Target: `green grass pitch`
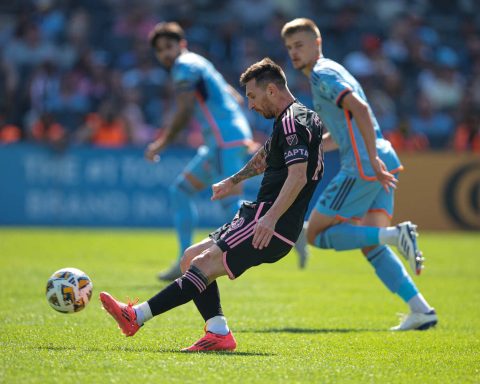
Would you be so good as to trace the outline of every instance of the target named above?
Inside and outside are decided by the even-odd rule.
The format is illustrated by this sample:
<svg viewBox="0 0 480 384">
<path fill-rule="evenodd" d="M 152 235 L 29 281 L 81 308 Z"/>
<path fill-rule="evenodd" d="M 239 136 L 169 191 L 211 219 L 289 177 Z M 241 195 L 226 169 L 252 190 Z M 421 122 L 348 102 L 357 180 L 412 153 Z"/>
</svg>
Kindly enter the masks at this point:
<svg viewBox="0 0 480 384">
<path fill-rule="evenodd" d="M 425 233 L 418 239 L 427 259 L 425 272 L 414 281 L 439 314 L 440 322 L 436 329 L 423 332 L 391 333 L 387 328 L 397 324 L 396 313 L 408 310 L 406 306 L 383 287 L 370 267 L 357 252 L 313 251 L 307 270 L 298 270 L 294 252 L 276 264 L 256 267 L 234 282 L 222 277 L 219 282 L 224 310 L 238 342 L 238 350 L 232 353 L 186 354 L 177 352 L 202 336 L 203 321 L 191 302 L 150 321 L 133 339 L 124 337 L 109 316 L 101 308 L 97 295 L 104 289 L 119 298 L 147 299 L 164 286 L 155 279 L 156 272 L 168 266 L 177 249 L 174 233 L 166 231 L 16 229 L 0 228 L 0 383 L 103 383 L 107 382 L 122 383 L 344 383 L 480 383 L 480 235 L 476 233 Z M 44 294 L 46 282 L 51 273 L 62 267 L 76 267 L 85 271 L 94 282 L 94 295 L 91 303 L 80 313 L 68 315 L 58 313 L 49 307 Z"/>
</svg>

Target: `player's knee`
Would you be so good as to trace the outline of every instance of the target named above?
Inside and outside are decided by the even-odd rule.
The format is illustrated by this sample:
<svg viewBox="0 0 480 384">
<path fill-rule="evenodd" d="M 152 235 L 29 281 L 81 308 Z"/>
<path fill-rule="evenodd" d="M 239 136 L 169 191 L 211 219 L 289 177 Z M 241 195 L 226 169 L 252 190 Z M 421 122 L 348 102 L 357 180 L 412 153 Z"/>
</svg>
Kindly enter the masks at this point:
<svg viewBox="0 0 480 384">
<path fill-rule="evenodd" d="M 199 253 L 196 253 L 195 248 L 193 245 L 185 250 L 180 261 L 180 268 L 183 274 L 184 273 L 188 270 L 188 269 L 192 260 Z"/>
<path fill-rule="evenodd" d="M 218 255 L 210 250 L 206 250 L 197 256 L 192 259 L 190 265 L 194 266 L 204 273 L 204 275 L 213 280 L 215 278 L 219 276 L 220 272 Z"/>
<path fill-rule="evenodd" d="M 205 252 L 193 258 L 189 264 L 189 266 L 193 266 L 203 272 L 205 276 L 209 276 L 211 259 L 208 255 L 208 252 Z"/>
</svg>

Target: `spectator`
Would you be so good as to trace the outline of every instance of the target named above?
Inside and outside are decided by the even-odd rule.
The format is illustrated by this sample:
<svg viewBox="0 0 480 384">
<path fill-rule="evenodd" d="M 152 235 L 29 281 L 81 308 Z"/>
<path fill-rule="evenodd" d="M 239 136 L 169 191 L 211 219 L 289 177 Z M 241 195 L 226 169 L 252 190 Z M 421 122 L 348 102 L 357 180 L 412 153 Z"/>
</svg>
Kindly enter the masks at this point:
<svg viewBox="0 0 480 384">
<path fill-rule="evenodd" d="M 410 119 L 410 123 L 412 132 L 418 135 L 425 135 L 428 140 L 430 148 L 437 149 L 444 147 L 449 143 L 454 131 L 454 122 L 451 116 L 444 112 L 438 111 L 434 109 L 431 100 L 422 93 L 417 100 L 417 111 Z"/>
<path fill-rule="evenodd" d="M 456 128 L 453 141 L 453 146 L 455 150 L 461 152 L 468 151 L 472 151 L 480 154 L 480 113 L 477 109 L 476 111 L 471 111 L 466 115 L 464 119 Z"/>
<path fill-rule="evenodd" d="M 33 124 L 41 120 L 44 113 L 53 111 L 57 120 L 67 132 L 74 131 L 108 99 L 123 99 L 124 88 L 138 90 L 127 103 L 127 130 L 132 129 L 125 143 L 138 143 L 149 129 L 135 130 L 142 118 L 148 128 L 168 119 L 173 91 L 165 78 L 167 74 L 152 64 L 152 56 L 146 43 L 146 34 L 153 24 L 164 19 L 176 19 L 182 24 L 194 49 L 209 58 L 231 83 L 236 84 L 240 72 L 266 54 L 279 63 L 287 61 L 278 32 L 287 17 L 301 16 L 298 12 L 313 14 L 327 37 L 324 50 L 330 58 L 341 61 L 359 78 L 385 132 L 402 138 L 404 148 L 423 148 L 425 137 L 404 127 L 417 130 L 419 113 L 415 104 L 419 93 L 424 94 L 432 105 L 434 116 L 441 115 L 443 121 L 455 119 L 462 122 L 455 132 L 460 138 L 466 121 L 461 112 L 463 95 L 472 94 L 476 109 L 480 109 L 480 30 L 478 22 L 479 1 L 463 1 L 457 4 L 445 2 L 421 1 L 414 4 L 404 0 L 371 0 L 366 8 L 347 0 L 301 0 L 294 2 L 283 0 L 244 0 L 219 3 L 213 0 L 191 1 L 184 0 L 148 1 L 132 8 L 132 0 L 84 0 L 80 2 L 52 0 L 35 0 L 6 7 L 12 10 L 21 9 L 18 13 L 3 13 L 0 29 L 0 107 L 7 121 L 20 129 L 22 138 L 27 137 Z M 290 88 L 308 106 L 312 98 L 302 96 L 302 84 L 296 75 L 289 74 Z M 264 122 L 248 111 L 249 119 L 258 123 L 259 137 L 269 129 Z M 200 138 L 193 128 L 184 142 L 198 142 Z M 447 139 L 431 144 L 436 148 L 452 144 Z"/>
<path fill-rule="evenodd" d="M 85 124 L 81 127 L 77 134 L 77 141 L 80 143 L 90 143 L 95 146 L 110 148 L 118 148 L 126 145 L 130 142 L 127 127 L 123 119 L 117 116 L 118 106 L 113 100 L 106 99 L 101 105 L 97 113 L 92 113 L 87 116 Z"/>
<path fill-rule="evenodd" d="M 441 47 L 437 52 L 435 65 L 433 70 L 427 70 L 421 73 L 419 80 L 419 86 L 422 92 L 430 101 L 434 109 L 446 109 L 452 111 L 459 105 L 465 90 L 465 84 L 462 75 L 458 72 L 457 68 L 459 61 L 457 54 L 451 48 L 445 47 Z"/>
<path fill-rule="evenodd" d="M 33 141 L 39 143 L 45 144 L 50 147 L 54 149 L 60 150 L 66 147 L 67 143 L 67 135 L 64 127 L 57 122 L 52 114 L 48 113 L 43 113 L 33 124 L 29 132 L 28 137 Z"/>
</svg>

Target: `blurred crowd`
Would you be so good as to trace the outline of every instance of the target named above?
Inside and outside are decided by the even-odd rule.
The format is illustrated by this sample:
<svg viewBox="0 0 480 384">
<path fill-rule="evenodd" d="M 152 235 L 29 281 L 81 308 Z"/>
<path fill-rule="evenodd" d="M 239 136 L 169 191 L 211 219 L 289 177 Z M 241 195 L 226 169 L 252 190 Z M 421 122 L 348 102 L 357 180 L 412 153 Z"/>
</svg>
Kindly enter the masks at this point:
<svg viewBox="0 0 480 384">
<path fill-rule="evenodd" d="M 340 62 L 360 80 L 384 133 L 398 150 L 449 149 L 480 152 L 480 3 L 476 0 L 367 0 L 360 2 L 344 0 L 234 0 L 230 1 L 200 0 L 17 0 L 12 2 L 0 1 L 0 142 L 9 143 L 21 140 L 41 142 L 56 148 L 85 144 L 108 147 L 143 146 L 161 133 L 162 128 L 169 120 L 175 107 L 172 87 L 167 73 L 156 62 L 147 40 L 148 31 L 159 21 L 176 20 L 185 28 L 190 49 L 209 58 L 232 85 L 238 88 L 238 77 L 247 66 L 268 55 L 284 67 L 291 90 L 304 103 L 311 106 L 308 80 L 292 69 L 280 36 L 280 28 L 293 17 L 311 17 L 319 26 L 322 34 L 324 55 Z M 192 120 L 190 127 L 178 138 L 178 144 L 195 147 L 202 142 L 198 124 Z M 261 140 L 269 131 L 271 123 L 246 110 L 256 136 Z"/>
</svg>

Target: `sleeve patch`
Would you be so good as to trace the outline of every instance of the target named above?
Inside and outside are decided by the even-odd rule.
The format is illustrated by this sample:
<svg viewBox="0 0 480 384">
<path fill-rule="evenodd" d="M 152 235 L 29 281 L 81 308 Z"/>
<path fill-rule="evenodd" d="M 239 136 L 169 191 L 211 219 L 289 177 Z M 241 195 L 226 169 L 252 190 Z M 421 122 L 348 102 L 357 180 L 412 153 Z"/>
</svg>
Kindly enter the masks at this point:
<svg viewBox="0 0 480 384">
<path fill-rule="evenodd" d="M 308 160 L 308 150 L 305 148 L 294 148 L 296 149 L 291 149 L 285 152 L 284 153 L 284 157 L 286 164 L 288 164 L 294 161 L 304 161 Z"/>
<path fill-rule="evenodd" d="M 293 135 L 286 136 L 286 140 L 289 146 L 297 145 L 298 143 L 298 138 L 296 134 L 291 134 Z"/>
</svg>

